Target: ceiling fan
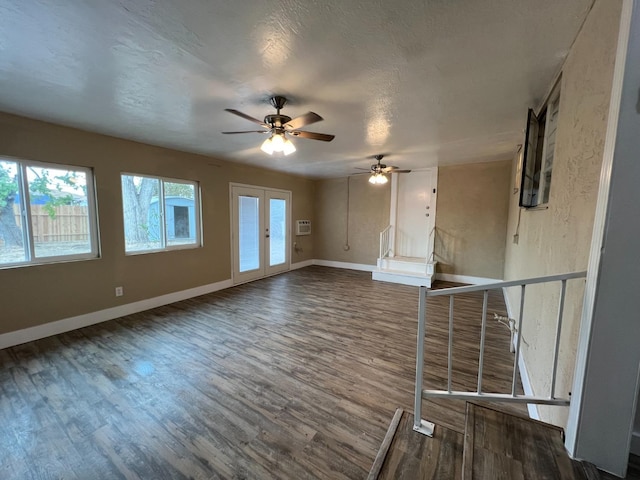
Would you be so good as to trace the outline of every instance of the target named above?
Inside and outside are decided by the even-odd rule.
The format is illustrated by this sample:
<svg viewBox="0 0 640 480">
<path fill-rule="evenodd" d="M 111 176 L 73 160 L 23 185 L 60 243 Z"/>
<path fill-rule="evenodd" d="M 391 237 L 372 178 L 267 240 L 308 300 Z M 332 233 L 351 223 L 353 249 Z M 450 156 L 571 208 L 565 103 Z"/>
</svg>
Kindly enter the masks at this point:
<svg viewBox="0 0 640 480">
<path fill-rule="evenodd" d="M 270 155 L 276 152 L 283 152 L 285 156 L 297 151 L 294 145 L 287 136 L 298 137 L 329 142 L 333 140 L 336 136 L 327 134 L 304 131 L 298 129 L 324 119 L 313 111 L 294 118 L 279 113 L 288 100 L 282 96 L 274 96 L 269 99 L 271 104 L 278 113 L 265 116 L 263 122 L 257 119 L 234 109 L 224 109 L 226 111 L 262 126 L 266 130 L 244 131 L 230 131 L 220 133 L 227 134 L 258 133 L 270 134 L 269 138 L 262 143 L 261 150 Z"/>
<path fill-rule="evenodd" d="M 373 184 L 384 184 L 388 182 L 387 174 L 392 173 L 408 173 L 412 170 L 402 169 L 395 166 L 388 166 L 381 163 L 381 162 L 385 155 L 381 154 L 378 154 L 367 158 L 372 158 L 378 161 L 377 163 L 372 165 L 368 171 L 371 175 L 368 181 Z M 355 167 L 361 170 L 366 170 L 366 169 Z"/>
</svg>

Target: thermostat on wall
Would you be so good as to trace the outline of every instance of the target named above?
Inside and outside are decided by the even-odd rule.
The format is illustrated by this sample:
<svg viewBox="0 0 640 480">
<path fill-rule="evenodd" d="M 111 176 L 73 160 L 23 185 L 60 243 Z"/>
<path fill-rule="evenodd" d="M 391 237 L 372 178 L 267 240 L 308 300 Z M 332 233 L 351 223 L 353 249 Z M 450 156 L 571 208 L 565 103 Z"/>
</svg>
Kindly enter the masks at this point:
<svg viewBox="0 0 640 480">
<path fill-rule="evenodd" d="M 310 235 L 311 233 L 311 222 L 308 220 L 297 220 L 296 223 L 296 235 L 299 236 L 306 235 Z"/>
</svg>

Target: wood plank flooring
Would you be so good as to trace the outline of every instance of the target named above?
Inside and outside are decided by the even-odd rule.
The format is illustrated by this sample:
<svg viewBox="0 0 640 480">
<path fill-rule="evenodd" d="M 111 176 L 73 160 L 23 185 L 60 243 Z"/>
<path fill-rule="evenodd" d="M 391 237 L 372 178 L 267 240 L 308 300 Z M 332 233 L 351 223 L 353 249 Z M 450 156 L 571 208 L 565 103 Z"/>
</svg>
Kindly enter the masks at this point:
<svg viewBox="0 0 640 480">
<path fill-rule="evenodd" d="M 596 468 L 590 464 L 572 460 L 568 456 L 564 447 L 562 429 L 542 422 L 508 414 L 468 402 L 467 407 L 467 421 L 464 445 L 463 476 L 464 480 L 527 480 L 546 479 L 569 480 L 585 480 L 599 478 Z"/>
<path fill-rule="evenodd" d="M 375 480 L 445 480 L 462 478 L 463 435 L 445 427 L 437 426 L 432 438 L 413 432 L 413 421 L 414 417 L 412 413 L 404 411 L 392 440 L 390 448 Z"/>
<path fill-rule="evenodd" d="M 432 438 L 414 433 L 412 429 L 413 415 L 407 411 L 398 410 L 402 415 L 397 423 L 392 422 L 385 438 L 390 446 L 386 455 L 380 451 L 367 480 L 440 480 L 444 479 L 463 480 L 600 480 L 600 475 L 596 467 L 588 463 L 571 460 L 564 449 L 561 429 L 538 421 L 475 404 L 467 403 L 465 435 L 438 425 Z"/>
<path fill-rule="evenodd" d="M 310 267 L 0 351 L 0 479 L 91 478 L 355 479 L 366 478 L 394 411 L 399 407 L 412 412 L 415 363 L 415 335 L 417 324 L 417 288 L 371 281 L 369 273 L 319 267 Z M 461 383 L 475 385 L 472 368 L 476 358 L 482 295 L 470 295 L 455 304 L 462 323 L 456 329 L 456 370 L 460 370 Z M 446 345 L 441 324 L 446 324 L 447 300 L 439 296 L 428 304 L 434 325 L 428 328 L 427 385 L 440 383 L 446 376 Z M 510 384 L 512 355 L 508 352 L 508 329 L 490 322 L 484 383 L 491 387 Z M 463 433 L 463 402 L 425 402 L 425 417 Z M 489 315 L 506 313 L 498 294 L 490 298 Z"/>
</svg>

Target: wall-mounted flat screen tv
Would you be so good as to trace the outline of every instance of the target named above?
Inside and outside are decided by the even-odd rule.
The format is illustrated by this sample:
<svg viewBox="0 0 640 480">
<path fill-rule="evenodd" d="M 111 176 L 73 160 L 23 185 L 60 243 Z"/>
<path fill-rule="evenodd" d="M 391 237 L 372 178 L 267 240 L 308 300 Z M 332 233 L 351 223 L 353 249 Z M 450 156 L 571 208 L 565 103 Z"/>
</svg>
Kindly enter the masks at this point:
<svg viewBox="0 0 640 480">
<path fill-rule="evenodd" d="M 520 193 L 519 206 L 527 208 L 534 207 L 540 204 L 541 186 L 541 174 L 542 152 L 544 143 L 546 116 L 546 109 L 537 117 L 532 109 L 528 109 L 528 114 L 526 131 L 525 135 Z"/>
</svg>

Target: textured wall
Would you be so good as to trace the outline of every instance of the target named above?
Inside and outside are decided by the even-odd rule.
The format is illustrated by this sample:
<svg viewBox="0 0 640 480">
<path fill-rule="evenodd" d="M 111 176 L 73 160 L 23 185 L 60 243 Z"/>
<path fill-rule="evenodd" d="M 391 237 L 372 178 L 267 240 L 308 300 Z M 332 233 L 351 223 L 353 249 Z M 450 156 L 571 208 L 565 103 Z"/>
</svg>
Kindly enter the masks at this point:
<svg viewBox="0 0 640 480">
<path fill-rule="evenodd" d="M 437 202 L 435 256 L 438 263 L 437 269 L 439 273 L 446 273 L 500 279 L 503 275 L 509 192 L 511 185 L 511 161 L 507 161 L 440 167 L 438 173 L 438 197 Z"/>
<path fill-rule="evenodd" d="M 208 157 L 173 151 L 0 113 L 0 155 L 57 163 L 93 167 L 96 181 L 102 256 L 94 260 L 0 269 L 0 290 L 2 297 L 2 313 L 0 317 L 0 334 L 45 323 L 225 280 L 231 277 L 229 181 L 292 190 L 292 219 L 313 219 L 314 182 L 302 178 L 224 162 Z M 200 181 L 202 197 L 203 248 L 129 256 L 125 256 L 120 179 L 121 171 Z M 313 236 L 307 237 L 304 251 L 290 254 L 292 263 L 313 259 Z M 114 286 L 124 285 L 125 297 L 114 298 Z"/>
<path fill-rule="evenodd" d="M 358 175 L 344 178 L 321 180 L 316 183 L 316 211 L 317 227 L 314 227 L 316 242 L 315 254 L 317 259 L 375 265 L 379 254 L 379 233 L 389 224 L 390 194 L 390 182 L 384 185 L 371 185 L 368 181 L 368 175 Z M 345 250 L 347 222 L 347 181 L 350 181 L 349 208 L 349 251 Z"/>
<path fill-rule="evenodd" d="M 558 130 L 550 199 L 546 210 L 519 210 L 517 194 L 512 195 L 510 205 L 505 273 L 505 278 L 512 279 L 582 270 L 587 268 L 605 135 L 621 7 L 621 1 L 601 0 L 596 2 L 563 67 Z M 528 288 L 526 297 L 523 353 L 536 395 L 547 395 L 550 387 L 550 376 L 559 288 L 555 285 Z M 566 300 L 557 388 L 558 395 L 567 396 L 571 388 L 584 286 L 581 280 L 570 283 Z M 542 419 L 564 426 L 568 410 L 556 407 L 539 407 Z M 519 293 L 512 289 L 508 294 L 514 315 L 518 315 Z M 520 217 L 519 242 L 516 246 L 511 240 L 516 228 Z"/>
</svg>

